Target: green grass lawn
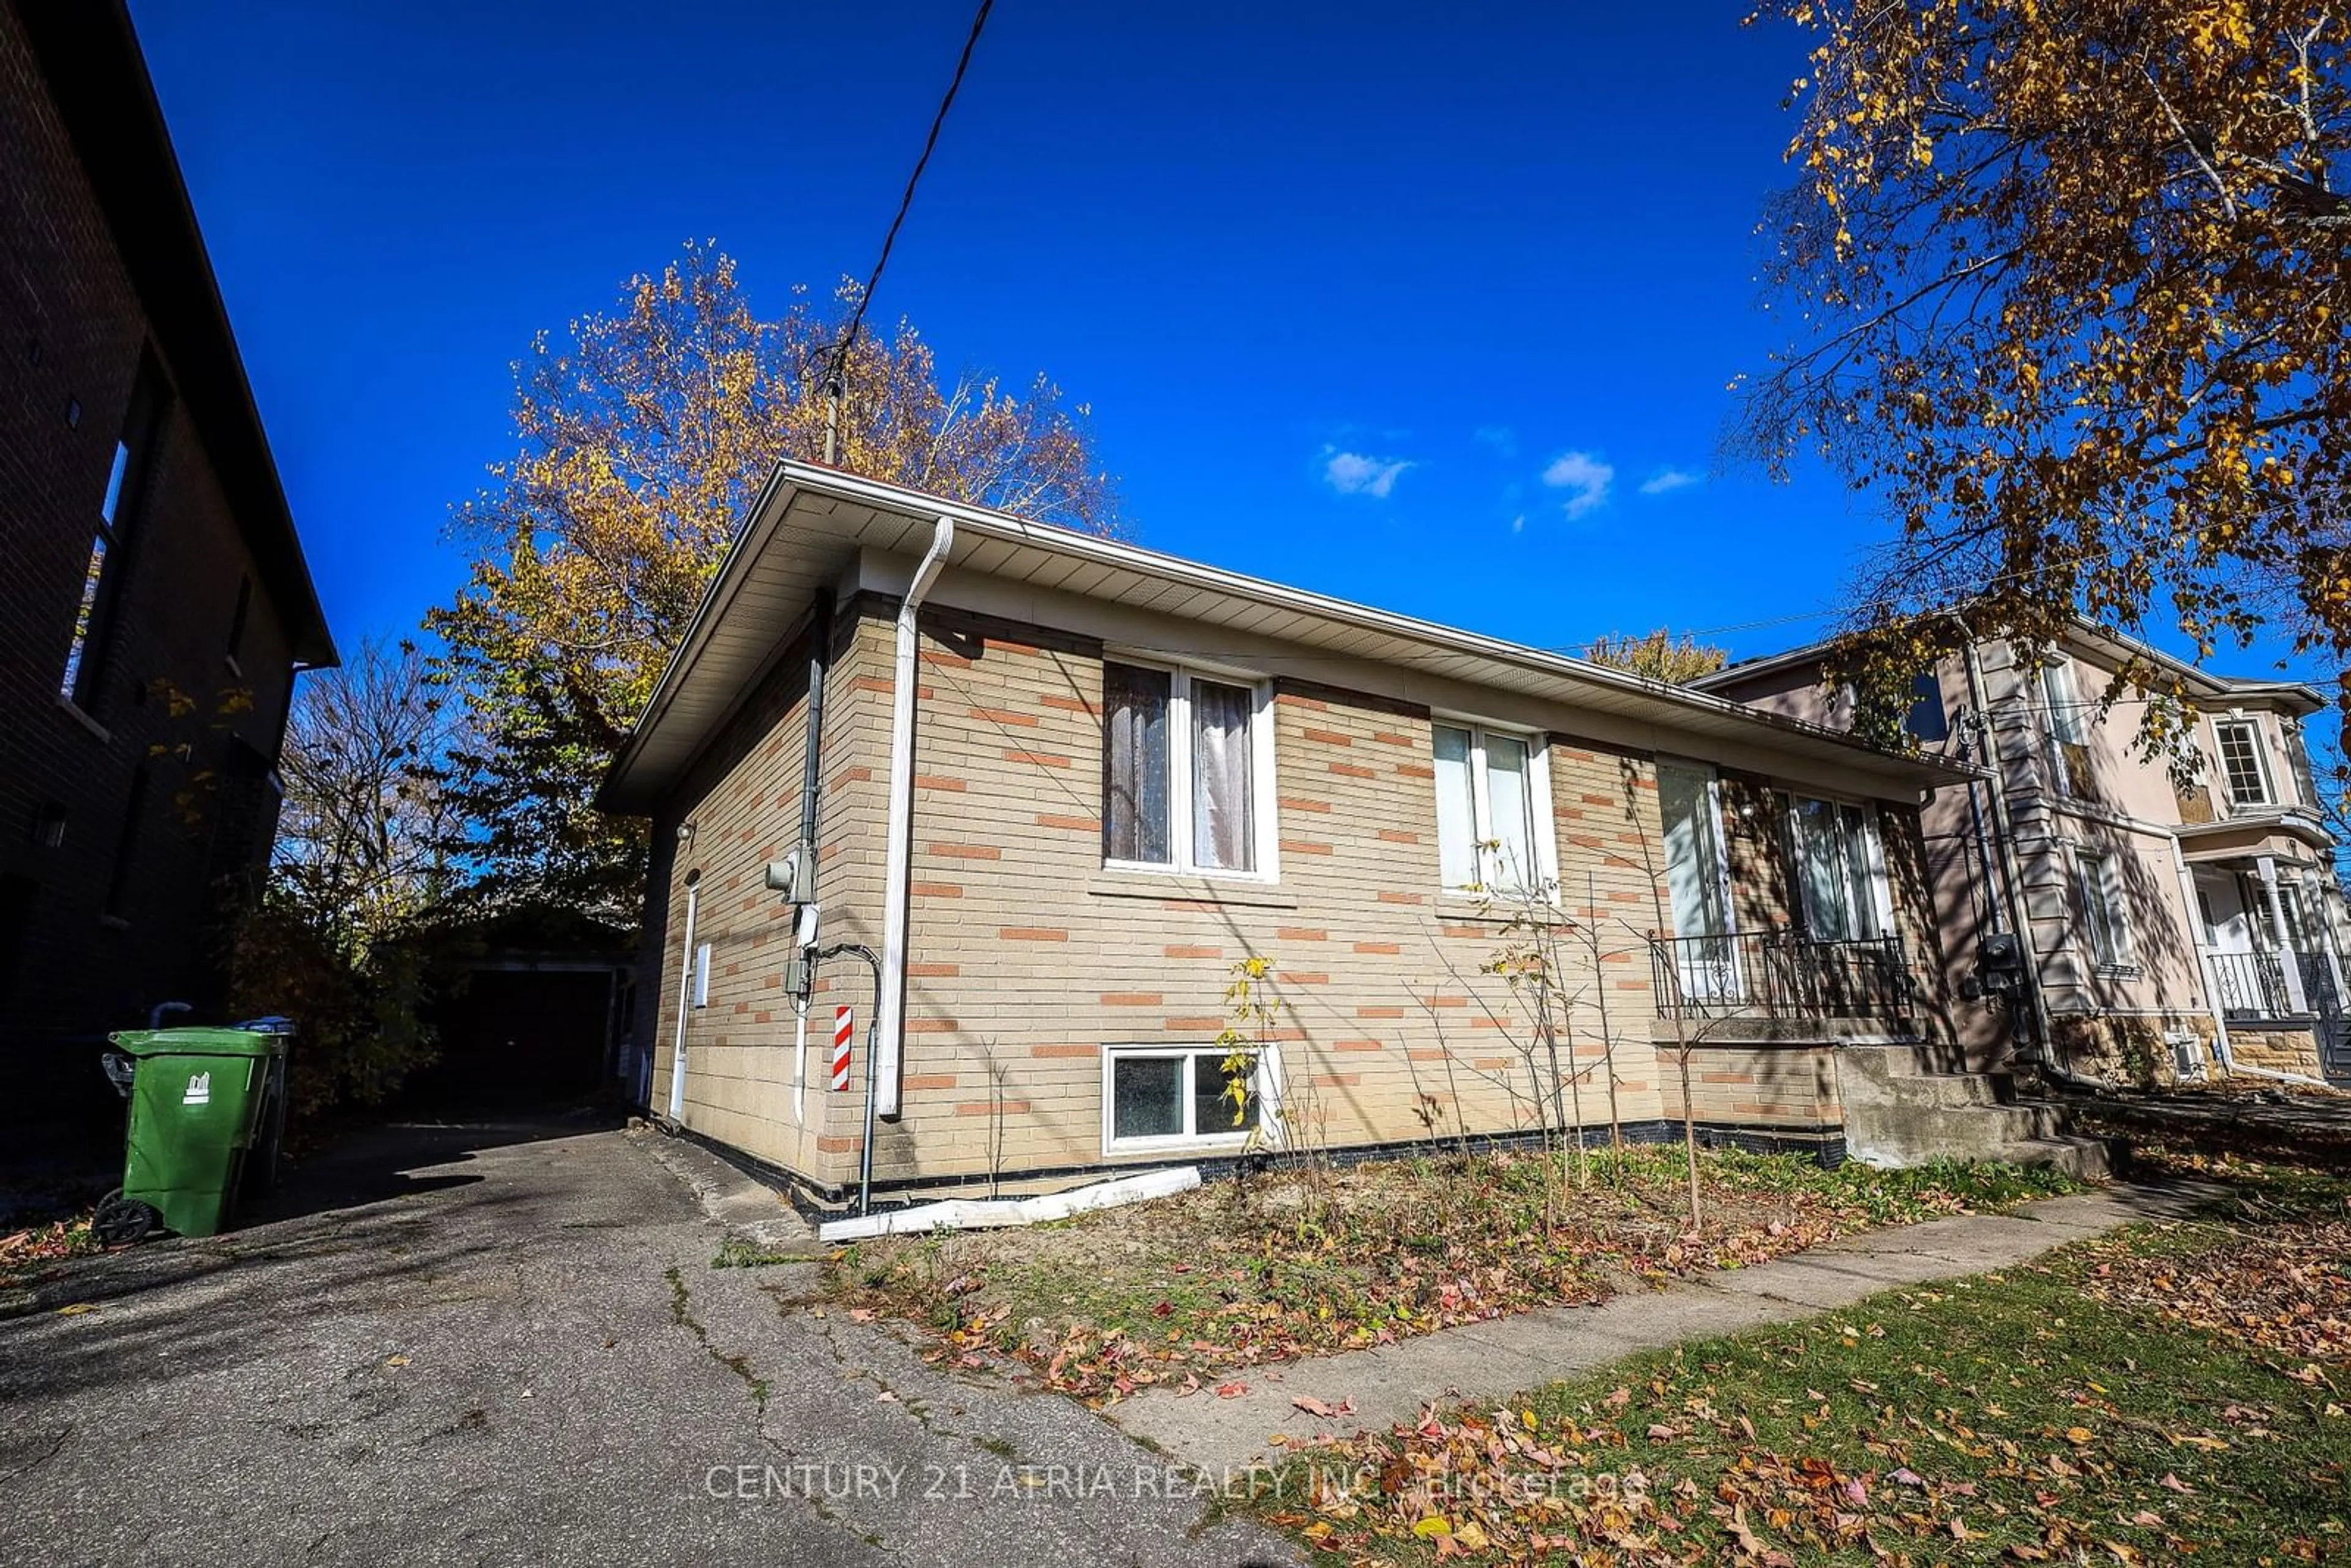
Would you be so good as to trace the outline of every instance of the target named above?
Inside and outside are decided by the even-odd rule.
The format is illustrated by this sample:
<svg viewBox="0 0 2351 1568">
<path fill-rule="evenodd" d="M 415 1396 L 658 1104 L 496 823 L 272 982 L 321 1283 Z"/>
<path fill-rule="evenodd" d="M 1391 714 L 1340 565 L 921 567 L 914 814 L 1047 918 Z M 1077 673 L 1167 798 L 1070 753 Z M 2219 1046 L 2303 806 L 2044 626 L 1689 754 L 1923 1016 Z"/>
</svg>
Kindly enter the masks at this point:
<svg viewBox="0 0 2351 1568">
<path fill-rule="evenodd" d="M 1652 1354 L 1478 1411 L 1433 1413 L 1421 1427 L 1301 1452 L 1280 1492 L 1255 1507 L 1336 1562 L 1406 1563 L 1442 1559 L 1616 1563 L 2262 1563 L 2351 1562 L 2351 1229 L 2339 1181 L 2273 1181 L 2214 1221 L 2142 1228 L 2053 1254 L 2039 1264 L 1930 1289 L 1898 1290 L 1823 1317 Z"/>
</svg>

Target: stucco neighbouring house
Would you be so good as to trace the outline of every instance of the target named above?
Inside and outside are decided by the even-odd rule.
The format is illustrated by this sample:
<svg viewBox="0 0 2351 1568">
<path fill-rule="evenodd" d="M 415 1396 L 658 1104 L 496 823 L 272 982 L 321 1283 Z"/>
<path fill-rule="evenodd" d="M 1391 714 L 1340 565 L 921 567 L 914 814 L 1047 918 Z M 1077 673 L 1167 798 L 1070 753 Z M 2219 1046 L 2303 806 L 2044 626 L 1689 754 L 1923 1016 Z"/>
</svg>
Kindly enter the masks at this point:
<svg viewBox="0 0 2351 1568">
<path fill-rule="evenodd" d="M 1953 1014 L 1973 1064 L 1997 1065 L 2014 1049 L 2044 1050 L 2059 1069 L 2144 1082 L 2200 1075 L 2217 1066 L 2351 1081 L 2346 1034 L 2342 904 L 2301 724 L 2325 701 L 2303 684 L 2218 675 L 2085 624 L 2040 659 L 1989 640 L 1948 656 L 1920 682 L 1907 724 L 1924 754 L 1987 763 L 1981 781 L 1938 787 L 1924 816 L 1949 995 L 1999 988 L 1984 940 L 2016 932 L 2021 987 L 2012 1005 L 1958 1002 Z M 1698 684 L 1772 712 L 1842 727 L 1851 720 L 1848 697 L 1822 685 L 1823 650 L 1816 646 L 1736 665 Z M 2136 663 L 2158 685 L 2179 682 L 2197 710 L 2193 740 L 2203 764 L 2198 782 L 2182 789 L 2168 767 L 2132 749 L 2147 694 L 2132 688 L 2104 704 L 2116 674 Z"/>
<path fill-rule="evenodd" d="M 1692 1040 L 1693 1102 L 1709 1136 L 1836 1152 L 1845 1136 L 1853 1052 L 1949 1045 L 1919 803 L 1968 776 L 1960 764 L 1872 749 L 1829 729 L 1562 656 L 1364 608 L 1139 549 L 805 465 L 787 465 L 768 484 L 606 785 L 605 805 L 655 819 L 640 1037 L 656 1041 L 652 1106 L 828 1194 L 858 1179 L 868 1046 L 877 1077 L 876 1185 L 937 1186 L 991 1174 L 1016 1179 L 1240 1154 L 1254 1145 L 1223 1097 L 1235 965 L 1261 957 L 1277 1009 L 1265 1051 L 1241 1054 L 1263 1139 L 1362 1151 L 1574 1121 L 1665 1136 L 1682 1111 L 1674 1015 Z M 1560 927 L 1568 1082 L 1532 1089 L 1523 1010 L 1489 967 L 1526 910 Z M 795 913 L 768 878 L 805 840 L 822 945 L 864 944 L 882 965 L 881 990 L 851 954 L 821 963 L 805 1024 L 794 997 Z M 829 1087 L 834 1007 L 857 1008 L 851 1087 Z"/>
</svg>

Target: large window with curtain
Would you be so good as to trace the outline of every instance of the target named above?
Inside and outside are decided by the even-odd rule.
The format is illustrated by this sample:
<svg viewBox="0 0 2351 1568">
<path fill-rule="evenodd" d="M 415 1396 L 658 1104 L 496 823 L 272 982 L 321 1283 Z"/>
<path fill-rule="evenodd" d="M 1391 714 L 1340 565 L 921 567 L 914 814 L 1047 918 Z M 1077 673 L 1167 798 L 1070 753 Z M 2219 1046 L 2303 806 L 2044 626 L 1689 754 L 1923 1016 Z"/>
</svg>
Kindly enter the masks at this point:
<svg viewBox="0 0 2351 1568">
<path fill-rule="evenodd" d="M 1736 995 L 1739 983 L 1727 849 L 1719 799 L 1719 780 L 1710 768 L 1661 762 L 1657 777 L 1677 962 L 1684 989 L 1692 996 L 1710 998 Z"/>
<path fill-rule="evenodd" d="M 1104 666 L 1103 854 L 1106 865 L 1270 879 L 1273 873 L 1270 716 L 1266 685 L 1190 670 L 1113 662 Z"/>
<path fill-rule="evenodd" d="M 1800 908 L 1807 933 L 1816 942 L 1869 941 L 1893 934 L 1891 901 L 1883 851 L 1875 814 L 1865 805 L 1792 795 L 1789 812 L 1791 852 Z"/>
<path fill-rule="evenodd" d="M 1533 737 L 1473 726 L 1438 722 L 1432 727 L 1442 887 L 1453 893 L 1518 894 L 1543 892 L 1551 874 L 1549 838 L 1541 831 L 1546 793 L 1542 749 Z"/>
</svg>

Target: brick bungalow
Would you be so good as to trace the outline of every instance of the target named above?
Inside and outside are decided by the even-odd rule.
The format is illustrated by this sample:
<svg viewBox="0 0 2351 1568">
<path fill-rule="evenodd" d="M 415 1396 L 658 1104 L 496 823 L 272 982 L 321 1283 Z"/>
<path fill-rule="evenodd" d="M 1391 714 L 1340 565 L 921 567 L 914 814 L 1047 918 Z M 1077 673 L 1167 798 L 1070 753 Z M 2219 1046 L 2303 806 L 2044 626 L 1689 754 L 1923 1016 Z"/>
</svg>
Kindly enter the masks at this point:
<svg viewBox="0 0 2351 1568">
<path fill-rule="evenodd" d="M 640 1039 L 653 1040 L 653 1108 L 827 1195 L 858 1178 L 867 1047 L 877 1076 L 876 1187 L 1056 1177 L 1139 1164 L 1229 1157 L 1255 1145 L 1221 1094 L 1235 965 L 1264 958 L 1276 1017 L 1253 1072 L 1261 1137 L 1354 1151 L 1468 1136 L 1531 1136 L 1539 1118 L 1604 1126 L 1611 1113 L 1635 1136 L 1665 1136 L 1681 1113 L 1675 1003 L 1692 1039 L 1696 1112 L 1712 1137 L 1835 1151 L 1841 1130 L 1836 1047 L 1947 1038 L 1923 977 L 1941 972 L 1919 840 L 1919 802 L 1965 768 L 1874 749 L 1826 729 L 1614 670 L 810 465 L 784 465 L 764 489 L 604 789 L 607 807 L 654 819 Z M 1573 1081 L 1552 1095 L 1520 1002 L 1489 972 L 1514 912 L 1556 929 Z M 846 955 L 817 967 L 805 1019 L 794 993 L 795 915 L 766 876 L 806 838 L 823 945 L 866 944 L 880 959 L 882 986 Z M 858 1059 L 849 1092 L 828 1087 L 835 1005 L 855 1006 Z"/>
</svg>

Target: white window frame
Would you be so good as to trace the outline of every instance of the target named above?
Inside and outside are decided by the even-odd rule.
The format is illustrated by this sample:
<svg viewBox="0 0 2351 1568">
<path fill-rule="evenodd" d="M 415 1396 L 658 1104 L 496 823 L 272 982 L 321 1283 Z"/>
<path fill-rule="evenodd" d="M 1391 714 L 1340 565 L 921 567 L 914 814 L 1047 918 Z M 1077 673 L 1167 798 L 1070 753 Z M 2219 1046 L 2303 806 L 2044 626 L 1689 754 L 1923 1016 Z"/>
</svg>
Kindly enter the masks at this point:
<svg viewBox="0 0 2351 1568">
<path fill-rule="evenodd" d="M 2119 851 L 2097 846 L 2076 845 L 2073 852 L 2076 896 L 2083 904 L 2085 946 L 2095 971 L 2128 970 L 2136 966 L 2136 946 L 2120 872 Z M 2096 939 L 2099 910 L 2112 934 L 2113 952 L 2100 953 Z"/>
<path fill-rule="evenodd" d="M 2070 745 L 2089 747 L 2092 725 L 2085 711 L 2072 662 L 2061 657 L 2039 668 L 2038 684 L 2043 708 L 2047 740 L 2046 750 L 2052 793 L 2070 798 L 2074 794 L 2064 748 Z"/>
<path fill-rule="evenodd" d="M 1680 932 L 1681 911 L 1670 907 L 1680 980 L 1686 995 L 1710 1000 L 1744 996 L 1742 966 L 1737 940 L 1738 925 L 1719 772 L 1711 763 L 1662 756 L 1656 760 L 1663 801 L 1662 775 L 1668 770 L 1703 778 L 1706 786 L 1704 793 L 1717 853 L 1712 870 L 1722 918 L 1721 931 L 1689 935 Z"/>
<path fill-rule="evenodd" d="M 2051 738 L 2065 743 L 2087 745 L 2091 737 L 2092 723 L 2085 714 L 2074 668 L 2070 661 L 2060 658 L 2042 666 L 2038 676 Z"/>
<path fill-rule="evenodd" d="M 691 1006 L 695 1009 L 705 1009 L 709 1004 L 709 992 L 713 944 L 705 940 L 695 946 L 693 954 Z"/>
<path fill-rule="evenodd" d="M 1879 932 L 1875 937 L 1834 938 L 1838 941 L 1881 941 L 1899 935 L 1894 909 L 1881 813 L 1876 802 L 1832 793 L 1786 790 L 1785 833 L 1794 885 L 1795 915 L 1802 919 L 1807 936 L 1818 940 L 1808 902 L 1810 895 L 1802 861 L 1805 840 L 1800 827 L 1799 802 L 1811 801 L 1859 810 L 1862 816 L 1870 862 L 1864 869 Z M 1839 834 L 1840 859 L 1844 840 Z"/>
<path fill-rule="evenodd" d="M 1196 877 L 1271 884 L 1280 882 L 1278 796 L 1276 785 L 1272 681 L 1259 674 L 1196 663 L 1179 664 L 1113 647 L 1105 651 L 1102 664 L 1163 672 L 1170 676 L 1169 725 L 1168 836 L 1170 858 L 1165 863 L 1102 856 L 1105 871 Z M 1194 678 L 1217 685 L 1245 688 L 1251 693 L 1249 728 L 1254 870 L 1198 866 L 1194 862 L 1194 737 L 1190 690 Z M 1102 808 L 1107 818 L 1108 767 L 1105 763 Z M 1106 694 L 1102 723 L 1109 719 Z"/>
<path fill-rule="evenodd" d="M 1552 795 L 1548 736 L 1545 732 L 1485 720 L 1470 715 L 1432 710 L 1431 765 L 1435 758 L 1434 728 L 1440 727 L 1467 731 L 1470 737 L 1468 768 L 1472 801 L 1472 833 L 1482 886 L 1440 888 L 1444 897 L 1478 901 L 1518 897 L 1530 892 L 1544 902 L 1555 904 L 1560 896 L 1555 810 Z M 1494 881 L 1492 816 L 1485 744 L 1491 734 L 1523 743 L 1529 754 L 1528 777 L 1536 886 L 1525 889 L 1504 888 Z"/>
<path fill-rule="evenodd" d="M 2223 718 L 2214 721 L 2214 747 L 2223 786 L 2228 793 L 2231 810 L 2273 808 L 2282 804 L 2259 722 L 2252 719 Z M 2229 769 L 2224 736 L 2230 730 L 2241 730 L 2247 737 L 2254 770 L 2261 783 L 2262 798 L 2257 800 L 2241 796 Z"/>
<path fill-rule="evenodd" d="M 1272 1148 L 1281 1145 L 1280 1118 L 1280 1080 L 1278 1052 L 1271 1047 L 1242 1046 L 1258 1057 L 1251 1092 L 1258 1108 L 1258 1128 L 1224 1127 L 1204 1134 L 1192 1123 L 1197 1061 L 1220 1061 L 1233 1051 L 1212 1042 L 1105 1043 L 1101 1057 L 1101 1146 L 1104 1156 L 1242 1148 L 1257 1134 L 1259 1146 Z M 1179 1083 L 1178 1098 L 1186 1124 L 1186 1132 L 1176 1135 L 1120 1138 L 1115 1135 L 1114 1064 L 1120 1061 L 1143 1060 L 1183 1060 L 1187 1063 Z"/>
</svg>

